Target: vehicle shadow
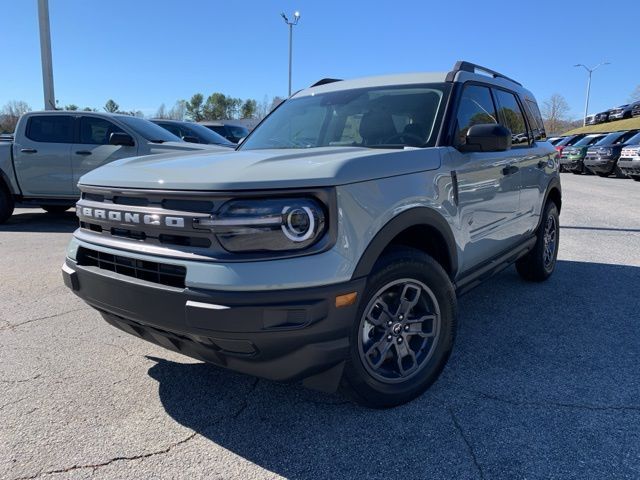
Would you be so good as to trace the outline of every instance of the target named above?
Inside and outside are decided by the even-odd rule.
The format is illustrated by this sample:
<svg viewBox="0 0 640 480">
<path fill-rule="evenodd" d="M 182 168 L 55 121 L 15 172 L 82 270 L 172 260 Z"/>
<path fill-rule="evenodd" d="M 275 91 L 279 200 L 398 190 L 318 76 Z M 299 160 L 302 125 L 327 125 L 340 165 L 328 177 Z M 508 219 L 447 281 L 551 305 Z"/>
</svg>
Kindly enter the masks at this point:
<svg viewBox="0 0 640 480">
<path fill-rule="evenodd" d="M 640 434 L 640 421 L 615 417 L 640 411 L 637 378 L 640 347 L 637 306 L 629 297 L 630 287 L 640 285 L 640 267 L 560 261 L 552 278 L 541 284 L 526 283 L 511 268 L 459 299 L 461 322 L 454 352 L 440 379 L 421 397 L 407 405 L 389 410 L 371 410 L 356 406 L 340 396 L 320 394 L 295 385 L 282 385 L 237 374 L 200 363 L 180 363 L 156 358 L 148 374 L 159 383 L 159 398 L 171 418 L 246 460 L 276 474 L 295 479 L 338 478 L 480 478 L 546 477 L 552 472 L 578 478 L 624 477 L 639 465 L 624 466 L 618 454 L 603 447 L 602 438 L 621 446 Z M 629 450 L 627 458 L 640 458 L 637 445 Z M 580 423 L 581 435 L 576 434 L 576 422 Z M 584 436 L 594 441 L 581 441 Z"/>
<path fill-rule="evenodd" d="M 33 232 L 56 233 L 72 233 L 78 226 L 78 220 L 74 209 L 58 214 L 48 213 L 39 209 L 30 209 L 27 211 L 20 211 L 18 208 L 5 224 L 0 225 L 0 232 Z"/>
</svg>

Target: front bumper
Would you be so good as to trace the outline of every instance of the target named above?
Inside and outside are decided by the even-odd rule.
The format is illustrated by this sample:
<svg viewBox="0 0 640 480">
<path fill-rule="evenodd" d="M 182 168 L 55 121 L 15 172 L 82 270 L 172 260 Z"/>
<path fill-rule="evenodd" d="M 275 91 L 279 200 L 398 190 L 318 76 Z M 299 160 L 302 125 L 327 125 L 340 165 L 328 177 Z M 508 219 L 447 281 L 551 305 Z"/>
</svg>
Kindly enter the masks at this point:
<svg viewBox="0 0 640 480">
<path fill-rule="evenodd" d="M 611 158 L 601 157 L 596 155 L 585 157 L 584 162 L 584 166 L 590 170 L 595 173 L 612 173 L 615 167 L 616 163 L 616 158 Z"/>
<path fill-rule="evenodd" d="M 560 165 L 565 169 L 571 171 L 583 171 L 584 167 L 583 161 L 583 157 L 561 157 L 560 161 Z"/>
<path fill-rule="evenodd" d="M 82 266 L 67 258 L 62 270 L 64 282 L 77 295 L 100 312 L 107 322 L 126 332 L 174 351 L 239 372 L 277 381 L 296 381 L 316 377 L 343 363 L 348 354 L 350 329 L 356 315 L 357 301 L 352 305 L 337 308 L 334 301 L 337 295 L 355 292 L 360 300 L 366 280 L 362 279 L 329 286 L 290 290 L 244 292 L 207 290 L 196 288 L 175 288 L 149 282 L 94 267 Z M 327 390 L 333 388 L 315 387 Z"/>
<path fill-rule="evenodd" d="M 618 162 L 618 166 L 623 173 L 630 176 L 633 175 L 635 176 L 638 175 L 640 176 L 640 157 L 636 157 L 634 158 L 620 158 Z"/>
</svg>

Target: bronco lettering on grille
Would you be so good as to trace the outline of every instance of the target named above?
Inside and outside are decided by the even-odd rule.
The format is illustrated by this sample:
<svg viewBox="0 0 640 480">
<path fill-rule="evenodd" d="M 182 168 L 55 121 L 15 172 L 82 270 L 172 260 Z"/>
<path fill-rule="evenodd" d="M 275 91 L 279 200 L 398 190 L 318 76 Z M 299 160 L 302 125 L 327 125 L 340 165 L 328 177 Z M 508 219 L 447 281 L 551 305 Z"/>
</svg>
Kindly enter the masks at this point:
<svg viewBox="0 0 640 480">
<path fill-rule="evenodd" d="M 112 221 L 114 222 L 134 224 L 141 224 L 155 226 L 163 226 L 175 228 L 185 228 L 185 223 L 184 218 L 172 216 L 163 216 L 155 214 L 144 214 L 102 209 L 96 209 L 88 207 L 81 207 L 79 210 L 80 216 L 85 217 Z"/>
</svg>

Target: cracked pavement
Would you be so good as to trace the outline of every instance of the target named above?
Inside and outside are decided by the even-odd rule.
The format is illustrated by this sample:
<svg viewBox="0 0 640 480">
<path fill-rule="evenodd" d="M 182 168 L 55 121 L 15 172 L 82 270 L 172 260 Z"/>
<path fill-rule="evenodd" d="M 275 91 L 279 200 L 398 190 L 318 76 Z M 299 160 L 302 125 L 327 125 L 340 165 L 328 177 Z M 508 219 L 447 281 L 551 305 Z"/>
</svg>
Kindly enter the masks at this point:
<svg viewBox="0 0 640 480">
<path fill-rule="evenodd" d="M 76 222 L 73 213 L 53 217 L 38 209 L 18 209 L 9 223 L 0 227 L 0 434 L 0 479 L 135 479 L 144 478 L 271 479 L 361 478 L 562 479 L 640 478 L 640 322 L 637 291 L 640 284 L 640 185 L 632 181 L 562 174 L 564 199 L 558 270 L 548 283 L 525 284 L 512 267 L 460 299 L 460 327 L 454 352 L 441 377 L 425 395 L 408 405 L 385 411 L 362 409 L 341 398 L 228 372 L 164 350 L 112 328 L 63 287 L 60 273 L 65 247 Z"/>
</svg>

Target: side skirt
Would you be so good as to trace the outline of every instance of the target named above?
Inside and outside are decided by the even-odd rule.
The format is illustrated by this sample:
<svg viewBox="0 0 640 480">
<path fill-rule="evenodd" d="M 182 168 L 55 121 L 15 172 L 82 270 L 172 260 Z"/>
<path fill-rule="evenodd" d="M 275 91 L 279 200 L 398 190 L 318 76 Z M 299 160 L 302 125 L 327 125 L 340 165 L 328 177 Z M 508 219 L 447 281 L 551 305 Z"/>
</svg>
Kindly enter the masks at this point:
<svg viewBox="0 0 640 480">
<path fill-rule="evenodd" d="M 468 272 L 465 272 L 455 283 L 456 292 L 459 297 L 463 295 L 489 278 L 508 267 L 524 256 L 534 248 L 537 239 L 533 236 L 514 248 L 502 253 Z"/>
</svg>

